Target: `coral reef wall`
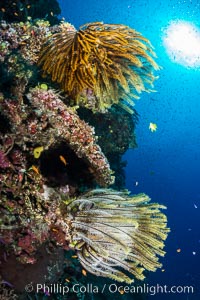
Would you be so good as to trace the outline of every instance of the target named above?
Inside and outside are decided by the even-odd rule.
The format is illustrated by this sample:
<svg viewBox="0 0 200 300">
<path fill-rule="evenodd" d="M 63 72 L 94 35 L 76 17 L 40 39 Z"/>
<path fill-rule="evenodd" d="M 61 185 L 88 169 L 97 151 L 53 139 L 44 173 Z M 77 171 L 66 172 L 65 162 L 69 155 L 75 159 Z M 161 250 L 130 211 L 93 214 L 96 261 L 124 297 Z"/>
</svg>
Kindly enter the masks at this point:
<svg viewBox="0 0 200 300">
<path fill-rule="evenodd" d="M 24 288 L 28 282 L 32 283 L 32 293 L 28 297 L 34 299 L 37 282 L 48 284 L 59 282 L 69 288 L 76 283 L 83 283 L 87 272 L 129 284 L 135 279 L 144 280 L 145 270 L 154 271 L 162 265 L 157 259 L 165 254 L 163 248 L 168 232 L 166 216 L 160 211 L 166 207 L 155 203 L 149 203 L 150 199 L 146 194 L 130 196 L 127 191 L 117 191 L 125 188 L 122 156 L 128 148 L 137 146 L 134 130 L 138 120 L 137 112 L 133 107 L 132 97 L 136 99 L 142 91 L 150 92 L 155 79 L 154 70 L 159 68 L 154 59 L 151 43 L 140 34 L 124 25 L 104 24 L 100 22 L 87 24 L 77 31 L 72 24 L 63 21 L 57 22 L 60 11 L 57 1 L 44 1 L 18 0 L 14 1 L 0 1 L 0 148 L 0 285 L 3 297 L 25 299 Z M 82 299 L 82 294 L 73 295 L 71 299 Z M 36 296 L 38 300 L 46 295 L 44 291 Z M 54 51 L 56 51 L 58 61 L 52 60 Z M 48 295 L 55 299 L 61 299 L 55 295 Z"/>
</svg>

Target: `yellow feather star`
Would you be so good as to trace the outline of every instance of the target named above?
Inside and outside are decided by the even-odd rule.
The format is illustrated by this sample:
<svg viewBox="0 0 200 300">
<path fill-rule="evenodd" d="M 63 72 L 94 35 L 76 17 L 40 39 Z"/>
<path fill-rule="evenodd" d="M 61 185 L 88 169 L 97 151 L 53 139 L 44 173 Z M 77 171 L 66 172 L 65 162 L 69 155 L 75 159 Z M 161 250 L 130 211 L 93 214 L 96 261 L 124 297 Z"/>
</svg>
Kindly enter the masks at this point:
<svg viewBox="0 0 200 300">
<path fill-rule="evenodd" d="M 44 76 L 50 75 L 53 81 L 59 83 L 61 87 L 73 101 L 74 105 L 85 106 L 93 110 L 94 112 L 99 111 L 103 112 L 113 104 L 119 104 L 130 113 L 134 112 L 133 108 L 134 103 L 133 98 L 138 99 L 142 91 L 151 92 L 154 80 L 157 78 L 153 73 L 160 68 L 154 60 L 155 55 L 151 43 L 139 33 L 127 26 L 112 24 L 105 24 L 100 22 L 84 24 L 78 31 L 74 30 L 68 31 L 62 24 L 61 31 L 48 38 L 41 51 L 38 62 L 42 69 Z"/>
</svg>

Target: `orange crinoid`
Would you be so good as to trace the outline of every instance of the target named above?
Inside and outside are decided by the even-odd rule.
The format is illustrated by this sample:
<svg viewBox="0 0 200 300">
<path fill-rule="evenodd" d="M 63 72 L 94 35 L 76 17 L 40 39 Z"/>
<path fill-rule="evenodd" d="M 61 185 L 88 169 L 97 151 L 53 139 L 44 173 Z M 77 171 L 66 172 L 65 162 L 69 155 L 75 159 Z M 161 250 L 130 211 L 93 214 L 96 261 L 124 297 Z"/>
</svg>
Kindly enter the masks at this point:
<svg viewBox="0 0 200 300">
<path fill-rule="evenodd" d="M 152 49 L 150 42 L 139 33 L 127 26 L 114 24 L 104 24 L 100 22 L 85 24 L 77 31 L 72 29 L 70 30 L 62 24 L 60 26 L 60 32 L 54 34 L 48 38 L 41 51 L 38 63 L 42 68 L 44 76 L 49 74 L 53 81 L 57 82 L 73 101 L 75 105 L 80 105 L 88 107 L 94 111 L 104 111 L 114 103 L 119 104 L 132 113 L 131 107 L 134 105 L 133 98 L 139 98 L 138 95 L 143 91 L 150 92 L 155 78 L 153 71 L 159 69 L 153 58 L 155 54 Z"/>
</svg>

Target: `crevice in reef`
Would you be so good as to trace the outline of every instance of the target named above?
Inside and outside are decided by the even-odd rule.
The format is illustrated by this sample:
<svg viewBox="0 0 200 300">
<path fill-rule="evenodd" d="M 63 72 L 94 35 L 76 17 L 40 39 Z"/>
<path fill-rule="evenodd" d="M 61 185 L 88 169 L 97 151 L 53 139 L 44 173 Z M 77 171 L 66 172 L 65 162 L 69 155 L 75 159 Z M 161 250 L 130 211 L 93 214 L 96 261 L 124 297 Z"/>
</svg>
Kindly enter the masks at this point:
<svg viewBox="0 0 200 300">
<path fill-rule="evenodd" d="M 89 167 L 83 159 L 78 158 L 74 151 L 64 142 L 63 142 L 46 151 L 41 154 L 40 161 L 40 169 L 41 173 L 45 178 L 47 182 L 47 186 L 56 187 L 64 186 L 68 184 L 72 186 L 78 185 L 80 189 L 81 186 L 86 187 L 84 186 L 92 187 L 94 184 L 94 178 L 89 171 Z"/>
</svg>

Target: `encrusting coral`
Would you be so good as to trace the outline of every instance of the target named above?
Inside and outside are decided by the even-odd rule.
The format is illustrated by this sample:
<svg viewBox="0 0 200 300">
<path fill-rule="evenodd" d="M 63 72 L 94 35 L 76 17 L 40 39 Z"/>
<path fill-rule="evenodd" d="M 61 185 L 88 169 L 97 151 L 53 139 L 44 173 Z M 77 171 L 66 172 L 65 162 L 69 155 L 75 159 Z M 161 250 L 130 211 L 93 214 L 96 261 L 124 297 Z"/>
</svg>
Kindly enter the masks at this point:
<svg viewBox="0 0 200 300">
<path fill-rule="evenodd" d="M 151 91 L 151 87 L 156 77 L 153 74 L 153 70 L 160 69 L 153 58 L 155 54 L 149 41 L 136 31 L 124 25 L 104 24 L 100 22 L 84 24 L 78 31 L 74 30 L 69 31 L 62 23 L 62 31 L 47 38 L 47 41 L 41 51 L 38 63 L 42 68 L 44 76 L 49 74 L 53 81 L 60 83 L 61 87 L 77 105 L 82 105 L 96 111 L 104 111 L 114 103 L 119 104 L 132 113 L 133 98 L 139 98 L 138 95 L 143 91 Z"/>
<path fill-rule="evenodd" d="M 159 209 L 165 209 L 165 206 L 154 203 L 149 203 L 150 199 L 146 194 L 140 194 L 133 196 L 128 196 L 128 193 L 107 189 L 97 189 L 89 192 L 76 200 L 67 201 L 67 214 L 66 221 L 69 225 L 69 231 L 71 238 L 71 246 L 75 248 L 79 259 L 84 268 L 95 275 L 107 277 L 123 282 L 131 283 L 134 279 L 126 275 L 126 270 L 136 278 L 142 280 L 145 278 L 143 271 L 148 270 L 153 271 L 162 266 L 158 261 L 157 255 L 164 256 L 165 252 L 163 250 L 165 240 L 169 231 L 166 224 L 167 218 Z"/>
<path fill-rule="evenodd" d="M 97 144 L 94 129 L 78 117 L 77 113 L 71 108 L 66 106 L 62 101 L 59 95 L 53 89 L 45 90 L 38 87 L 31 89 L 27 96 L 31 104 L 29 106 L 11 99 L 5 99 L 0 103 L 0 107 L 3 114 L 9 118 L 10 125 L 12 128 L 12 134 L 16 135 L 15 142 L 18 146 L 26 148 L 26 152 L 29 148 L 33 149 L 37 145 L 43 146 L 45 151 L 58 145 L 59 143 L 64 142 L 73 150 L 78 157 L 84 160 L 88 168 L 98 184 L 101 186 L 108 186 L 114 182 L 114 178 L 108 162 L 106 158 Z"/>
<path fill-rule="evenodd" d="M 75 111 L 69 107 L 66 106 L 59 97 L 53 90 L 44 90 L 39 88 L 35 88 L 30 90 L 30 92 L 27 96 L 34 108 L 39 109 L 39 114 L 43 114 L 48 116 L 48 121 L 55 130 L 54 133 L 54 143 L 52 140 L 50 143 L 51 147 L 53 144 L 63 140 L 69 144 L 71 149 L 76 153 L 78 157 L 83 159 L 87 162 L 90 167 L 90 169 L 96 179 L 97 183 L 102 186 L 108 186 L 114 182 L 114 176 L 112 176 L 112 172 L 110 169 L 109 164 L 106 158 L 103 154 L 100 148 L 96 143 L 96 139 L 94 133 L 94 128 L 91 127 L 85 122 L 79 118 Z"/>
</svg>

